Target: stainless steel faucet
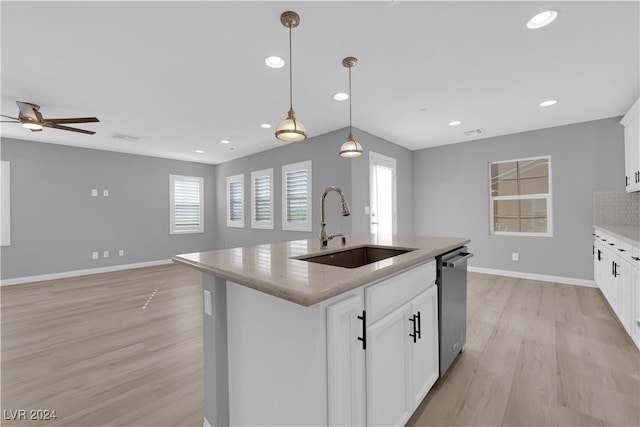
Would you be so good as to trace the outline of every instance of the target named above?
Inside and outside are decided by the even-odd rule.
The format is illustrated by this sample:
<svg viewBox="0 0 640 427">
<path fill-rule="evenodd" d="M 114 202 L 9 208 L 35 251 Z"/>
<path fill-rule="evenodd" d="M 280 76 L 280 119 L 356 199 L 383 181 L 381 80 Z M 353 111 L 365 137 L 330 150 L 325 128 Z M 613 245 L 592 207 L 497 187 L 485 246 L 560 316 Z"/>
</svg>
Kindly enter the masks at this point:
<svg viewBox="0 0 640 427">
<path fill-rule="evenodd" d="M 336 192 L 340 195 L 341 199 L 341 203 L 342 213 L 343 216 L 350 216 L 350 211 L 345 195 L 341 189 L 335 186 L 331 186 L 326 188 L 322 196 L 321 209 L 321 226 L 320 235 L 321 247 L 327 247 L 328 241 L 336 237 L 342 236 L 344 245 L 346 241 L 343 233 L 332 235 L 328 235 L 326 228 L 325 209 L 325 199 L 328 193 L 332 191 Z"/>
</svg>

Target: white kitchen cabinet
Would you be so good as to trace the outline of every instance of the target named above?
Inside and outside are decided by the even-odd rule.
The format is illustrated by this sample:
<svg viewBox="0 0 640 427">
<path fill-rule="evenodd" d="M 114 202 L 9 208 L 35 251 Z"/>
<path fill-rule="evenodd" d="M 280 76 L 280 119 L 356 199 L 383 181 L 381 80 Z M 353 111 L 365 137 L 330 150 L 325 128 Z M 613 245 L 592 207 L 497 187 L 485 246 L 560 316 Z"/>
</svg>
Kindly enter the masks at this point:
<svg viewBox="0 0 640 427">
<path fill-rule="evenodd" d="M 410 331 L 411 305 L 407 303 L 367 328 L 368 345 L 367 358 L 367 424 L 373 426 L 399 426 L 404 425 L 411 415 L 409 392 L 409 373 L 411 344 L 409 335 Z"/>
<path fill-rule="evenodd" d="M 640 191 L 640 112 L 639 101 L 637 100 L 620 122 L 624 126 L 625 150 L 625 166 L 626 192 Z"/>
<path fill-rule="evenodd" d="M 410 371 L 412 408 L 412 412 L 420 404 L 439 376 L 438 328 L 438 302 L 437 287 L 433 286 L 412 301 L 412 312 L 418 314 L 419 335 L 411 347 L 411 367 Z"/>
<path fill-rule="evenodd" d="M 635 268 L 632 269 L 631 288 L 632 311 L 631 316 L 632 320 L 630 325 L 631 329 L 630 333 L 637 347 L 640 348 L 640 247 L 634 247 L 632 253 L 632 261 L 635 262 Z"/>
<path fill-rule="evenodd" d="M 328 388 L 328 396 L 329 426 L 362 426 L 366 424 L 365 378 L 365 352 L 363 347 L 364 343 L 357 337 L 363 337 L 363 327 L 365 320 L 363 314 L 363 297 L 361 293 L 327 307 Z"/>
<path fill-rule="evenodd" d="M 638 348 L 640 348 L 640 255 L 638 248 L 634 248 L 628 243 L 599 230 L 594 233 L 594 278 L 610 306 Z"/>
<path fill-rule="evenodd" d="M 381 426 L 395 426 L 404 425 L 438 378 L 438 334 L 437 311 L 437 288 L 434 284 L 429 289 L 367 328 L 367 334 L 370 346 L 367 351 L 367 417 L 368 425 Z"/>
</svg>

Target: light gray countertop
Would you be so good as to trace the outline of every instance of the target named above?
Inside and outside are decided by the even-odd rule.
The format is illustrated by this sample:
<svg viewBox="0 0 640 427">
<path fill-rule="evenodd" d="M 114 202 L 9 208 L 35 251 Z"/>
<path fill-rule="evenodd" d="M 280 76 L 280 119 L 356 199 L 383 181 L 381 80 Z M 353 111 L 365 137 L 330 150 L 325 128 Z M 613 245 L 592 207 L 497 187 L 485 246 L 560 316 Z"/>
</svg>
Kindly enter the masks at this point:
<svg viewBox="0 0 640 427">
<path fill-rule="evenodd" d="M 374 235 L 367 233 L 346 235 L 346 246 L 342 247 L 339 237 L 331 241 L 328 248 L 321 249 L 319 239 L 309 239 L 179 255 L 173 257 L 173 261 L 228 280 L 304 306 L 309 306 L 421 263 L 469 243 L 468 238 L 388 235 Z M 320 255 L 360 246 L 363 245 L 390 246 L 417 249 L 407 253 L 356 268 L 345 268 L 313 263 L 291 258 L 309 255 Z"/>
<path fill-rule="evenodd" d="M 616 224 L 598 224 L 593 226 L 594 228 L 599 229 L 610 234 L 614 237 L 619 239 L 625 241 L 633 246 L 640 246 L 640 226 L 614 225 Z"/>
</svg>

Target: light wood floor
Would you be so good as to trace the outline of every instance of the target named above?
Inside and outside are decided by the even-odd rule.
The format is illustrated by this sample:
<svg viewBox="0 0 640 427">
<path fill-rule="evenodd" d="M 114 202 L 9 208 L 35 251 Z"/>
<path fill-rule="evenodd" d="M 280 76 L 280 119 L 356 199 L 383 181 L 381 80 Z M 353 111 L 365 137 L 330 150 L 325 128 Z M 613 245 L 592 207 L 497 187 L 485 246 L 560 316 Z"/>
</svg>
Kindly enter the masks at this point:
<svg viewBox="0 0 640 427">
<path fill-rule="evenodd" d="M 468 325 L 466 351 L 460 354 L 447 374 L 437 382 L 407 425 L 416 426 L 599 426 L 607 425 L 640 426 L 640 354 L 617 320 L 598 289 L 479 274 L 469 273 L 468 300 Z"/>
<path fill-rule="evenodd" d="M 0 288 L 1 306 L 1 401 L 3 411 L 22 409 L 55 409 L 58 417 L 54 423 L 0 420 L 4 426 L 56 425 L 93 427 L 110 425 L 147 426 L 202 426 L 204 414 L 201 275 L 177 264 L 129 271 Z M 407 426 L 545 426 L 640 425 L 640 355 L 597 289 L 469 273 L 468 325 L 466 351 L 460 355 L 447 375 L 438 381 Z"/>
<path fill-rule="evenodd" d="M 134 270 L 22 285 L 1 287 L 1 402 L 3 411 L 23 409 L 56 410 L 57 420 L 53 422 L 1 420 L 3 426 L 40 426 L 49 425 L 94 427 L 101 426 L 203 426 L 204 406 L 201 273 L 175 264 Z"/>
</svg>

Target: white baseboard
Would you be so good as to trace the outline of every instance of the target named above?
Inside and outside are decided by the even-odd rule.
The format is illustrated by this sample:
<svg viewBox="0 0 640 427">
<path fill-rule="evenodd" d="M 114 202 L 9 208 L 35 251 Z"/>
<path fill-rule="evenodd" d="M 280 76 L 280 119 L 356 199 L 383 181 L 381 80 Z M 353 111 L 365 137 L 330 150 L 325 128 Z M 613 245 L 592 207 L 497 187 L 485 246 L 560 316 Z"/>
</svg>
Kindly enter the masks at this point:
<svg viewBox="0 0 640 427">
<path fill-rule="evenodd" d="M 166 260 L 162 260 L 138 263 L 120 265 L 105 267 L 89 269 L 71 271 L 56 273 L 24 277 L 2 280 L 0 280 L 0 286 L 4 286 L 22 284 L 26 283 L 42 281 L 60 279 L 94 274 L 119 271 L 124 270 L 169 264 L 173 261 L 168 259 Z"/>
<path fill-rule="evenodd" d="M 555 276 L 539 274 L 494 269 L 468 266 L 468 271 L 472 272 L 496 275 L 542 281 L 573 285 L 589 287 L 598 287 L 594 280 L 570 278 L 569 277 Z"/>
<path fill-rule="evenodd" d="M 204 417 L 203 426 L 204 427 L 212 427 L 210 423 L 208 421 L 206 417 Z"/>
</svg>

